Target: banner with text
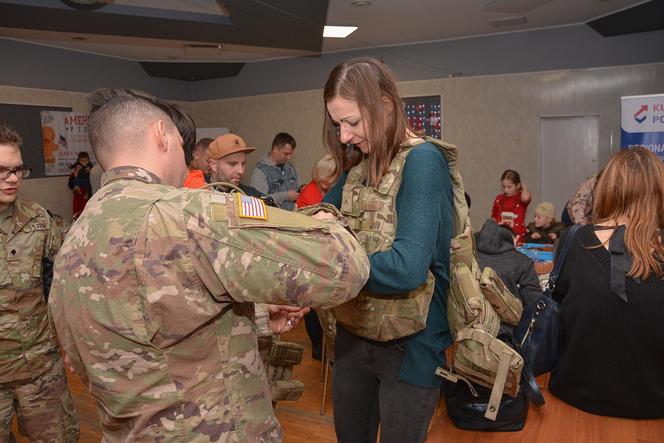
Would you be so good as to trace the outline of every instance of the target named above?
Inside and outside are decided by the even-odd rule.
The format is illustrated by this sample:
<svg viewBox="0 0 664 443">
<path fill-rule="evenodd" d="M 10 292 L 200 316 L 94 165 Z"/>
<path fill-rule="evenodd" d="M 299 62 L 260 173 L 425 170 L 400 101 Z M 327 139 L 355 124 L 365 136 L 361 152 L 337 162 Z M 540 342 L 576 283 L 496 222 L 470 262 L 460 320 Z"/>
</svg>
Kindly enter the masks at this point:
<svg viewBox="0 0 664 443">
<path fill-rule="evenodd" d="M 621 142 L 621 149 L 627 149 L 642 146 L 652 151 L 664 160 L 664 94 L 649 95 L 622 97 Z"/>
<path fill-rule="evenodd" d="M 72 166 L 76 163 L 79 152 L 85 151 L 89 154 L 91 162 L 96 165 L 96 161 L 89 142 L 87 128 L 87 114 L 58 111 L 41 111 L 42 135 L 44 154 L 45 176 L 67 175 L 71 172 Z"/>
</svg>

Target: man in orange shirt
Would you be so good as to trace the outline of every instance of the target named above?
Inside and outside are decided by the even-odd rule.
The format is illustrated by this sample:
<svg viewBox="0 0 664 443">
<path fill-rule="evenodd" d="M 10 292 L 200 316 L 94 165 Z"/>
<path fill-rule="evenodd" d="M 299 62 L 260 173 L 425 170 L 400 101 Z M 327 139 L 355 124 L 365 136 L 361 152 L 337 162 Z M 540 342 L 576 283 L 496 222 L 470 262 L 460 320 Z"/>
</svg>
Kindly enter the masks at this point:
<svg viewBox="0 0 664 443">
<path fill-rule="evenodd" d="M 208 162 L 208 150 L 210 143 L 214 140 L 211 138 L 203 138 L 197 142 L 191 159 L 188 165 L 189 172 L 186 178 L 185 178 L 183 186 L 189 188 L 203 188 L 206 184 L 206 177 L 209 177 L 210 169 Z"/>
</svg>

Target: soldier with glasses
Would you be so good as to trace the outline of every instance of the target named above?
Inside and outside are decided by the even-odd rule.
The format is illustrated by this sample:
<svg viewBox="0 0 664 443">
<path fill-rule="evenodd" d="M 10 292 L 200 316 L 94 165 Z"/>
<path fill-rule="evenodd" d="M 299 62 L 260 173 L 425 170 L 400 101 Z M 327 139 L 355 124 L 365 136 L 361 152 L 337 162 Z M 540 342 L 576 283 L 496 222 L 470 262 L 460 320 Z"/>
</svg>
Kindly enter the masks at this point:
<svg viewBox="0 0 664 443">
<path fill-rule="evenodd" d="M 43 263 L 53 260 L 60 245 L 60 232 L 44 208 L 35 203 L 16 197 L 23 179 L 29 177 L 30 169 L 23 164 L 20 149 L 22 138 L 6 125 L 0 125 L 0 443 L 15 441 L 10 431 L 15 408 L 30 442 L 74 442 L 78 440 L 79 426 L 67 385 L 63 362 L 54 333 L 49 324 L 43 284 L 45 269 L 51 269 Z"/>
</svg>

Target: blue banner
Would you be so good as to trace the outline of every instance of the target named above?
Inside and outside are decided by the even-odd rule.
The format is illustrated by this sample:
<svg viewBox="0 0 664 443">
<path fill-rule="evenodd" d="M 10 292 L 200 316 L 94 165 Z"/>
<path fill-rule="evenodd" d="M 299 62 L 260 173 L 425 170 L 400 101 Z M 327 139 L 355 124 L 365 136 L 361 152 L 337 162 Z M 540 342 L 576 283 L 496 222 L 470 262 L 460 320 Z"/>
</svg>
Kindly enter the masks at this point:
<svg viewBox="0 0 664 443">
<path fill-rule="evenodd" d="M 641 146 L 651 150 L 664 160 L 664 94 L 649 95 L 622 97 L 621 147 L 621 149 L 627 149 Z"/>
</svg>

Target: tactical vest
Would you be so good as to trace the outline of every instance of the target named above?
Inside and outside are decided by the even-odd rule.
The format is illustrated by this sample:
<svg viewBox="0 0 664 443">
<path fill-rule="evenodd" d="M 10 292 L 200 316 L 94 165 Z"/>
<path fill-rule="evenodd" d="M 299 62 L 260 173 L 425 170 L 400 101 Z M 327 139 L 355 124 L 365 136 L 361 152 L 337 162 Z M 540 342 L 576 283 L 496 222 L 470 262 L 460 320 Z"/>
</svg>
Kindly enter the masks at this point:
<svg viewBox="0 0 664 443">
<path fill-rule="evenodd" d="M 424 142 L 421 138 L 404 143 L 375 188 L 364 185 L 368 176 L 366 160 L 351 169 L 349 173 L 343 189 L 341 212 L 347 219 L 349 227 L 355 231 L 360 242 L 368 254 L 384 251 L 391 247 L 395 237 L 397 222 L 396 197 L 400 188 L 406 158 L 415 146 Z M 355 299 L 334 308 L 334 315 L 337 321 L 350 331 L 360 336 L 379 341 L 387 341 L 411 335 L 425 328 L 430 303 L 435 285 L 435 280 L 432 273 L 428 271 L 427 281 L 419 287 L 407 293 L 385 295 L 363 290 Z M 426 139 L 439 147 L 446 157 L 456 159 L 456 148 L 433 139 Z"/>
</svg>

